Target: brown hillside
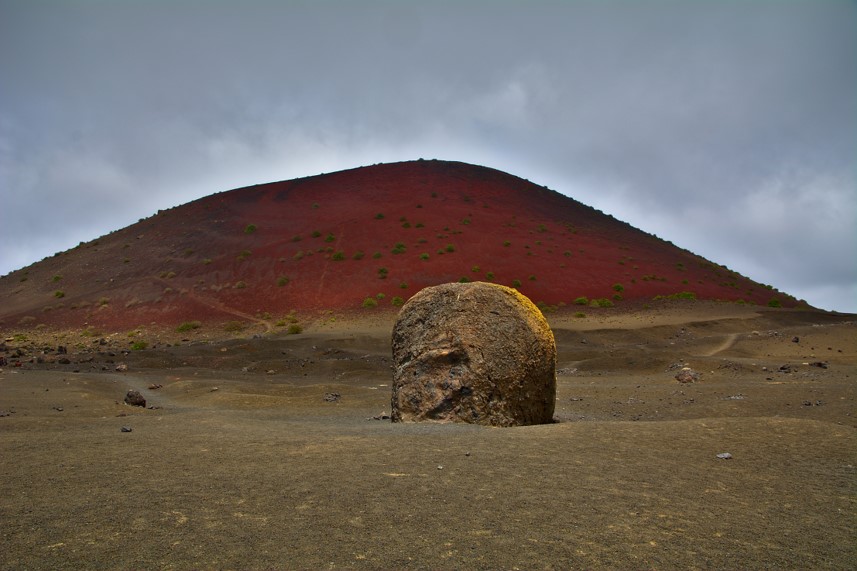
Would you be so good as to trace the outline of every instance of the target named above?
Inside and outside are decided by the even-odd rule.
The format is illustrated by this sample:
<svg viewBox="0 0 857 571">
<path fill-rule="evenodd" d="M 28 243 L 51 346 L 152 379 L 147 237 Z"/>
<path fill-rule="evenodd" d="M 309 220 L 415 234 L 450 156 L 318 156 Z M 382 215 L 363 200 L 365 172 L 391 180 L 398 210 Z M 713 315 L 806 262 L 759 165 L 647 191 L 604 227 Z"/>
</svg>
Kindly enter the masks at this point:
<svg viewBox="0 0 857 571">
<path fill-rule="evenodd" d="M 119 329 L 155 322 L 172 325 L 190 320 L 211 321 L 248 320 L 281 316 L 292 310 L 302 312 L 379 311 L 362 307 L 367 297 L 377 300 L 380 308 L 405 300 L 425 286 L 464 279 L 490 281 L 516 287 L 542 306 L 573 305 L 578 297 L 608 299 L 618 304 L 689 292 L 697 298 L 767 304 L 773 299 L 791 307 L 795 300 L 558 193 L 498 170 L 461 163 L 423 160 L 380 165 L 221 192 L 169 210 L 0 278 L 0 325 L 6 327 L 40 323 L 70 327 L 92 326 Z"/>
</svg>

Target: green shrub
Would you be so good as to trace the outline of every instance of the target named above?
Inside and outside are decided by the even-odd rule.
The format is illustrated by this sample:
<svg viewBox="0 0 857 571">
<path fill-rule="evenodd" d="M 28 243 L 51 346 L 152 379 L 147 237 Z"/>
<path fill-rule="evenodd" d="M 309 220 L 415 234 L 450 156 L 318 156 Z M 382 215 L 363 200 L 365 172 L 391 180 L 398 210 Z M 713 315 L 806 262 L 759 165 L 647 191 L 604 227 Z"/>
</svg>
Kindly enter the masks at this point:
<svg viewBox="0 0 857 571">
<path fill-rule="evenodd" d="M 394 306 L 398 307 L 403 305 L 404 301 L 402 297 L 396 296 L 391 299 L 391 304 Z"/>
<path fill-rule="evenodd" d="M 451 253 L 455 251 L 455 246 L 452 244 L 447 244 L 445 248 L 445 251 L 449 253 Z"/>
<path fill-rule="evenodd" d="M 503 242 L 503 246 L 505 247 L 509 247 L 511 244 L 511 242 L 507 240 Z"/>
<path fill-rule="evenodd" d="M 282 287 L 288 284 L 290 280 L 289 279 L 288 277 L 282 276 L 278 278 L 276 282 L 278 287 Z"/>
<path fill-rule="evenodd" d="M 293 257 L 294 260 L 298 261 L 302 259 L 305 255 L 306 254 L 302 251 L 298 251 Z"/>
<path fill-rule="evenodd" d="M 381 252 L 376 251 L 373 255 L 373 259 L 380 259 L 382 256 Z"/>
<path fill-rule="evenodd" d="M 366 297 L 361 305 L 365 308 L 372 308 L 377 307 L 378 303 L 376 299 L 372 297 Z"/>
<path fill-rule="evenodd" d="M 516 279 L 512 281 L 512 287 L 517 289 L 521 287 L 522 283 L 520 280 Z"/>
<path fill-rule="evenodd" d="M 345 259 L 345 255 L 343 251 L 338 251 L 334 253 L 333 253 L 331 257 L 332 261 L 340 261 Z"/>
<path fill-rule="evenodd" d="M 422 252 L 419 257 L 423 260 L 427 260 L 431 257 L 430 256 L 427 252 Z"/>
<path fill-rule="evenodd" d="M 143 350 L 147 348 L 149 344 L 145 341 L 135 341 L 137 342 L 133 342 L 130 346 L 131 350 Z"/>
<path fill-rule="evenodd" d="M 536 281 L 536 277 L 535 275 L 531 275 L 528 277 L 529 281 Z"/>
<path fill-rule="evenodd" d="M 375 296 L 377 300 L 383 300 L 386 296 L 384 293 L 380 292 Z"/>
<path fill-rule="evenodd" d="M 180 332 L 184 332 L 197 329 L 202 325 L 200 321 L 187 321 L 189 322 L 184 322 L 177 327 L 176 331 Z"/>
<path fill-rule="evenodd" d="M 298 334 L 302 333 L 303 329 L 301 325 L 296 323 L 292 323 L 288 326 L 287 330 L 287 334 L 291 335 Z"/>
<path fill-rule="evenodd" d="M 466 283 L 470 282 L 470 279 L 468 277 L 464 276 L 459 279 L 460 284 L 461 283 Z"/>
<path fill-rule="evenodd" d="M 297 242 L 301 241 L 302 237 L 300 235 L 296 235 L 292 237 L 291 241 L 293 242 Z"/>
<path fill-rule="evenodd" d="M 244 228 L 244 233 L 248 234 L 252 234 L 257 231 L 257 226 L 254 224 L 249 224 Z"/>
<path fill-rule="evenodd" d="M 480 266 L 476 265 L 474 265 L 473 267 L 472 265 L 471 271 L 474 273 L 479 273 L 481 270 Z"/>
<path fill-rule="evenodd" d="M 243 260 L 250 256 L 252 252 L 248 250 L 242 250 L 237 257 L 238 260 Z M 166 277 L 170 277 L 172 276 L 168 276 Z"/>
<path fill-rule="evenodd" d="M 586 316 L 586 314 L 582 312 L 576 312 L 574 315 L 574 317 L 579 318 L 585 318 Z"/>
<path fill-rule="evenodd" d="M 333 242 L 336 240 L 335 235 L 331 233 L 327 233 L 329 234 L 326 236 L 324 241 L 328 243 Z"/>
<path fill-rule="evenodd" d="M 617 293 L 613 295 L 612 298 L 615 301 L 621 301 L 623 300 L 623 296 L 621 294 Z"/>
<path fill-rule="evenodd" d="M 617 283 L 613 285 L 612 288 L 615 292 L 621 292 L 624 290 L 624 286 L 620 283 Z"/>
<path fill-rule="evenodd" d="M 613 302 L 606 298 L 597 298 L 590 301 L 590 306 L 595 307 L 599 307 L 606 308 L 613 307 Z"/>
<path fill-rule="evenodd" d="M 321 232 L 317 230 L 314 230 L 311 234 L 311 235 L 313 238 L 317 238 L 321 236 Z"/>
<path fill-rule="evenodd" d="M 242 281 L 237 282 L 234 287 L 236 289 L 245 289 L 247 286 L 246 282 Z"/>
<path fill-rule="evenodd" d="M 63 291 L 59 290 L 58 290 L 54 292 L 54 297 L 59 298 L 63 298 L 65 295 Z"/>
<path fill-rule="evenodd" d="M 359 260 L 363 259 L 364 255 L 364 252 L 360 251 L 357 251 L 352 257 L 353 260 Z"/>
<path fill-rule="evenodd" d="M 52 277 L 52 282 L 57 282 L 61 280 L 62 279 L 62 275 L 57 274 Z"/>
<path fill-rule="evenodd" d="M 776 308 L 782 307 L 782 304 L 780 300 L 776 298 L 773 298 L 769 300 L 767 304 L 769 307 Z"/>
<path fill-rule="evenodd" d="M 400 254 L 405 252 L 406 248 L 405 244 L 401 242 L 397 242 L 392 250 L 393 255 L 394 254 Z"/>
<path fill-rule="evenodd" d="M 383 213 L 379 213 L 375 215 L 375 219 L 381 220 L 382 219 L 385 217 Z"/>
<path fill-rule="evenodd" d="M 411 223 L 406 221 L 402 223 L 402 228 L 406 228 L 405 229 L 411 228 Z"/>
<path fill-rule="evenodd" d="M 489 271 L 485 274 L 485 278 L 489 281 L 493 280 L 495 276 L 494 273 Z"/>
<path fill-rule="evenodd" d="M 224 330 L 228 332 L 240 332 L 244 330 L 246 326 L 242 322 L 236 321 L 229 321 L 224 326 Z"/>
<path fill-rule="evenodd" d="M 378 269 L 378 275 L 379 279 L 386 279 L 386 278 L 388 274 L 388 269 L 384 267 Z"/>
<path fill-rule="evenodd" d="M 399 288 L 403 289 L 407 289 L 408 288 L 408 284 L 405 282 L 403 282 L 399 284 Z"/>
<path fill-rule="evenodd" d="M 567 250 L 563 252 L 563 256 L 567 257 L 571 257 L 572 255 L 571 251 Z"/>
</svg>

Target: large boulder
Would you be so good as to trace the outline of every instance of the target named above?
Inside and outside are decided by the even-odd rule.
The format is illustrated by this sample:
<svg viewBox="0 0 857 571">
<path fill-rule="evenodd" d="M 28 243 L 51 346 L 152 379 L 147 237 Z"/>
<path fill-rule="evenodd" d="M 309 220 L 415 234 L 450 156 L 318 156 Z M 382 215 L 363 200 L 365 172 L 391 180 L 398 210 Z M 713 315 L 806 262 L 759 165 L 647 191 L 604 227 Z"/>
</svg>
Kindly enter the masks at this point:
<svg viewBox="0 0 857 571">
<path fill-rule="evenodd" d="M 555 406 L 556 380 L 556 348 L 552 331 L 540 311 L 528 298 L 511 288 L 482 282 L 445 284 L 423 289 L 403 305 L 393 330 L 392 343 L 394 370 L 391 417 L 394 422 L 413 421 L 461 422 L 499 426 L 533 425 L 551 422 Z"/>
</svg>

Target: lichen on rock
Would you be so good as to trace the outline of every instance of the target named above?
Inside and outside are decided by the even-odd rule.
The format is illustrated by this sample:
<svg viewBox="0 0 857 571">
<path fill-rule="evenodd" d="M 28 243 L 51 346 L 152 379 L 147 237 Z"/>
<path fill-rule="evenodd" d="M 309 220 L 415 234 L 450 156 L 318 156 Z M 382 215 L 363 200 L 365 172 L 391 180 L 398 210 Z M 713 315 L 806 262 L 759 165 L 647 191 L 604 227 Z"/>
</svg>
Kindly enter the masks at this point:
<svg viewBox="0 0 857 571">
<path fill-rule="evenodd" d="M 555 406 L 556 382 L 556 347 L 552 331 L 538 308 L 526 297 L 514 289 L 484 282 L 452 283 L 422 289 L 403 306 L 393 330 L 392 343 L 394 370 L 391 417 L 394 422 L 411 421 L 460 422 L 499 426 L 533 425 L 551 422 Z"/>
</svg>

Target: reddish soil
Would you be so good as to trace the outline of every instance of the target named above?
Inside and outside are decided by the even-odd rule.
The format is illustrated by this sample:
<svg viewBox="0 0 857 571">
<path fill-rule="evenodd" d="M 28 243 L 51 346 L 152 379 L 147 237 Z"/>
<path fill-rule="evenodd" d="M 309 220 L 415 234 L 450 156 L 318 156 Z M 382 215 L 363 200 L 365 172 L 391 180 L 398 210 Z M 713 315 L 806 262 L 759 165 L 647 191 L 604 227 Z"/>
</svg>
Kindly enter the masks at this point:
<svg viewBox="0 0 857 571">
<path fill-rule="evenodd" d="M 785 307 L 797 304 L 795 300 L 558 193 L 501 171 L 461 163 L 437 161 L 415 161 L 369 167 L 221 192 L 169 210 L 0 278 L 0 328 L 50 326 L 120 330 L 153 323 L 173 325 L 188 321 L 267 322 L 269 327 L 289 311 L 318 316 L 361 310 L 366 297 L 380 298 L 381 306 L 406 299 L 425 286 L 464 279 L 515 285 L 541 307 L 570 305 L 579 297 L 608 299 L 618 305 L 689 291 L 699 299 L 738 301 L 764 305 L 777 298 Z"/>
</svg>

